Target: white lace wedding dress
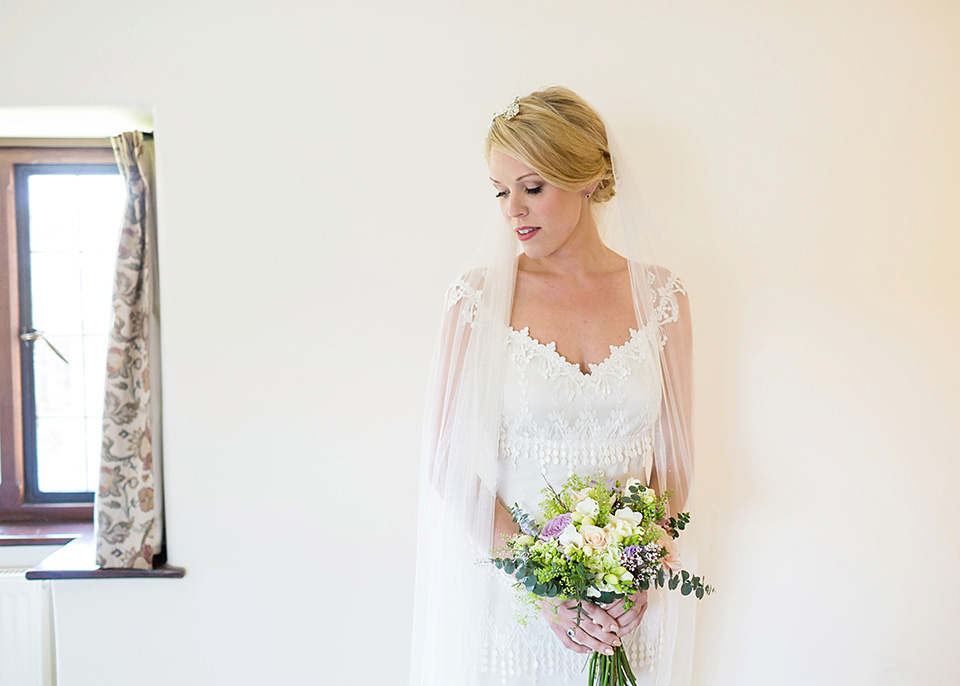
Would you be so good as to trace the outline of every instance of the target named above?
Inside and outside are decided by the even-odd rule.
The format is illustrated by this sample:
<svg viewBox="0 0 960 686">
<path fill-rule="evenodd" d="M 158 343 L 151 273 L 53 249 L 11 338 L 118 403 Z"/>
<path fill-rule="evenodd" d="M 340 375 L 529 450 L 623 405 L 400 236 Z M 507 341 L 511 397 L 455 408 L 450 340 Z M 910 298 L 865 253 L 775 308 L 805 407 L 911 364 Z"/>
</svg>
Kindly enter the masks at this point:
<svg viewBox="0 0 960 686">
<path fill-rule="evenodd" d="M 659 347 L 665 343 L 659 325 L 677 320 L 677 293 L 684 293 L 680 280 L 674 276 L 652 294 L 657 319 L 630 333 L 630 338 L 620 346 L 611 346 L 608 359 L 590 366 L 588 375 L 557 353 L 554 343 L 542 343 L 530 337 L 527 329 L 508 329 L 505 338 L 508 354 L 501 423 L 498 498 L 509 507 L 518 502 L 529 513 L 538 513 L 545 483 L 558 487 L 573 473 L 591 477 L 602 469 L 606 477 L 642 476 L 651 464 L 652 431 L 660 410 Z M 572 652 L 563 646 L 540 615 L 533 615 L 525 627 L 516 621 L 516 594 L 507 575 L 491 567 L 494 601 L 486 617 L 481 663 L 484 684 L 518 686 L 556 686 L 587 683 L 583 668 L 589 655 Z M 639 628 L 623 640 L 625 649 L 639 685 L 660 651 L 661 612 L 652 602 Z"/>
</svg>

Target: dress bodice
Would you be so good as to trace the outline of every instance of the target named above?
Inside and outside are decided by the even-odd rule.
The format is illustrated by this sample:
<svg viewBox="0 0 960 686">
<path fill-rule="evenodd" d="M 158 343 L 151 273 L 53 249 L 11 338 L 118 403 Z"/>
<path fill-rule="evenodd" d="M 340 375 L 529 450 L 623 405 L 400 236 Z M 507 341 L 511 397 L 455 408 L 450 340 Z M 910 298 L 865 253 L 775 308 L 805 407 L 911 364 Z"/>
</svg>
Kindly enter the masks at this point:
<svg viewBox="0 0 960 686">
<path fill-rule="evenodd" d="M 499 497 L 507 506 L 517 503 L 533 514 L 542 498 L 539 491 L 548 483 L 557 488 L 573 473 L 592 475 L 601 470 L 610 477 L 642 472 L 652 444 L 650 433 L 660 409 L 659 358 L 656 353 L 657 337 L 653 326 L 648 325 L 638 330 L 631 330 L 629 340 L 618 346 L 610 346 L 610 355 L 602 362 L 590 365 L 588 374 L 559 354 L 554 343 L 544 344 L 530 337 L 527 329 L 507 329 L 506 336 L 508 359 L 505 374 L 500 434 Z"/>
</svg>

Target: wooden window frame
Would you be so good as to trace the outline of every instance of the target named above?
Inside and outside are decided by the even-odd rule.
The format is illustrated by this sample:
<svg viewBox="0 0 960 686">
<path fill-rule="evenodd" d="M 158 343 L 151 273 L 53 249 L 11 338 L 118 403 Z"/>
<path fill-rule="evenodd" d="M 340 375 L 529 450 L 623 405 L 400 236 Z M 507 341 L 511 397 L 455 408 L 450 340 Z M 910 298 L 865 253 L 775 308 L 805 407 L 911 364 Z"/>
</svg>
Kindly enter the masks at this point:
<svg viewBox="0 0 960 686">
<path fill-rule="evenodd" d="M 14 180 L 14 164 L 116 164 L 115 157 L 107 139 L 92 140 L 51 142 L 21 141 L 0 142 L 0 319 L 5 331 L 0 337 L 0 476 L 0 522 L 50 522 L 93 521 L 93 504 L 76 502 L 32 503 L 26 496 L 19 318 L 19 271 Z"/>
</svg>

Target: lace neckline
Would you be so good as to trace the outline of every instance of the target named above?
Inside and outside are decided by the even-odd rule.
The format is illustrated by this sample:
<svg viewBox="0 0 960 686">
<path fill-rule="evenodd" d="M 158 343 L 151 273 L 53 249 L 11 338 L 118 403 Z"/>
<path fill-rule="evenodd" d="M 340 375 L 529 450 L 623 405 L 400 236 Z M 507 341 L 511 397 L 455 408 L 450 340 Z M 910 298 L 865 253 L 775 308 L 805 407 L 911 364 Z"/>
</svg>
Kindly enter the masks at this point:
<svg viewBox="0 0 960 686">
<path fill-rule="evenodd" d="M 508 329 L 512 335 L 524 339 L 536 349 L 542 350 L 573 370 L 580 376 L 584 378 L 594 377 L 597 372 L 610 365 L 629 348 L 634 345 L 649 328 L 649 325 L 643 326 L 639 329 L 629 328 L 629 338 L 623 343 L 619 345 L 609 345 L 610 353 L 603 361 L 596 363 L 586 363 L 588 371 L 584 372 L 581 365 L 570 361 L 556 350 L 556 342 L 543 343 L 530 335 L 528 325 L 518 330 L 508 324 Z"/>
</svg>

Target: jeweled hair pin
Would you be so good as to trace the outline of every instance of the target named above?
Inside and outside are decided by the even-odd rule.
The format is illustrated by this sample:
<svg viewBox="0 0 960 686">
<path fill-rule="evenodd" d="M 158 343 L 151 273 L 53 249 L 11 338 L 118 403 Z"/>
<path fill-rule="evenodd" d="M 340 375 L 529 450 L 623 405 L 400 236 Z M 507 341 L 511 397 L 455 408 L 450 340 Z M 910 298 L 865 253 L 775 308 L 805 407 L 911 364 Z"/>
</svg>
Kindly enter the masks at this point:
<svg viewBox="0 0 960 686">
<path fill-rule="evenodd" d="M 519 98 L 515 98 L 511 104 L 499 111 L 495 113 L 493 119 L 500 117 L 508 121 L 510 120 L 518 114 L 520 109 L 519 102 Z"/>
</svg>

